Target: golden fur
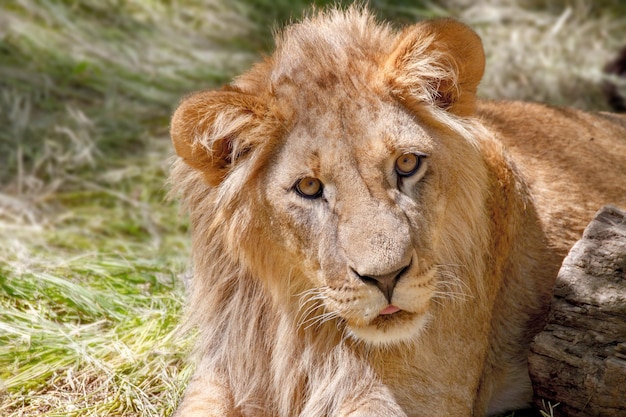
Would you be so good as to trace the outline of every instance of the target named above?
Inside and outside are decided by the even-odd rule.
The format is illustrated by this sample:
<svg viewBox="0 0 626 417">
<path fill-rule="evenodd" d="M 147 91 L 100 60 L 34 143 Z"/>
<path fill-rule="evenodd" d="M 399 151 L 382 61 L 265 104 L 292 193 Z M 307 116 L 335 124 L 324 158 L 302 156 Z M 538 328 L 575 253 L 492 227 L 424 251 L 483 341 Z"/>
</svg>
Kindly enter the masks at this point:
<svg viewBox="0 0 626 417">
<path fill-rule="evenodd" d="M 480 39 L 469 27 L 449 19 L 425 21 L 398 31 L 378 22 L 365 10 L 355 7 L 344 11 L 330 10 L 290 26 L 278 38 L 275 53 L 221 90 L 196 93 L 184 99 L 172 119 L 171 134 L 178 157 L 169 180 L 191 214 L 194 272 L 191 289 L 189 326 L 198 326 L 197 368 L 176 416 L 478 416 L 527 405 L 532 395 L 525 365 L 528 345 L 541 326 L 560 261 L 599 207 L 608 203 L 626 206 L 626 120 L 616 115 L 594 114 L 527 103 L 477 101 L 475 94 L 483 72 L 484 56 Z M 412 172 L 397 170 L 418 160 Z M 323 193 L 313 194 L 321 183 Z"/>
</svg>

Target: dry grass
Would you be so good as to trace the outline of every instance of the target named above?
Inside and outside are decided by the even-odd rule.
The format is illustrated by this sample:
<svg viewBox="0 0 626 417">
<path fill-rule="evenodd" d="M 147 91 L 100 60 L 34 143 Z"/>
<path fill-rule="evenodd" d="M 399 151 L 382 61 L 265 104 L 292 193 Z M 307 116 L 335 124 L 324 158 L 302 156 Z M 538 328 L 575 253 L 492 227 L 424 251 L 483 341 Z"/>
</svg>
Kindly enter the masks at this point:
<svg viewBox="0 0 626 417">
<path fill-rule="evenodd" d="M 626 5 L 614 1 L 614 7 L 600 8 L 597 2 L 570 1 L 550 2 L 518 2 L 504 0 L 500 1 L 485 1 L 460 11 L 459 16 L 475 28 L 483 39 L 487 55 L 487 67 L 481 91 L 484 97 L 530 100 L 594 110 L 609 110 L 602 89 L 602 80 L 606 78 L 602 71 L 603 66 L 613 58 L 626 41 L 623 35 L 626 31 Z"/>
<path fill-rule="evenodd" d="M 154 416 L 171 414 L 191 370 L 183 362 L 193 337 L 176 334 L 176 325 L 183 310 L 184 290 L 181 277 L 185 272 L 188 252 L 185 220 L 177 217 L 177 208 L 163 202 L 163 185 L 171 152 L 167 135 L 168 115 L 185 92 L 218 85 L 245 68 L 271 45 L 271 30 L 282 22 L 299 16 L 308 3 L 303 0 L 189 0 L 167 1 L 139 0 L 7 0 L 0 5 L 0 263 L 0 416 Z M 402 23 L 429 16 L 453 15 L 469 22 L 483 37 L 489 61 L 481 95 L 490 98 L 520 98 L 592 109 L 606 108 L 601 93 L 602 67 L 624 43 L 626 6 L 618 1 L 475 1 L 453 0 L 430 2 L 371 0 L 372 6 L 383 16 Z"/>
</svg>

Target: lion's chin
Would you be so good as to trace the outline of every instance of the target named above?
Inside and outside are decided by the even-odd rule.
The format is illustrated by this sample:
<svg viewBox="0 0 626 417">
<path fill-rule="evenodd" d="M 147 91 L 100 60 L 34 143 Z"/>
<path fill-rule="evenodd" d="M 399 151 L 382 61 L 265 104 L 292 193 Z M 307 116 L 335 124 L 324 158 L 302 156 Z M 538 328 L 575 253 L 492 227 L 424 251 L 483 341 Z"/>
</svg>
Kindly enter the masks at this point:
<svg viewBox="0 0 626 417">
<path fill-rule="evenodd" d="M 351 336 L 370 345 L 379 346 L 392 345 L 402 343 L 409 343 L 416 340 L 428 323 L 429 314 L 423 314 L 413 313 L 406 311 L 400 311 L 393 314 L 384 315 L 380 315 L 367 324 L 360 326 L 347 325 Z"/>
</svg>

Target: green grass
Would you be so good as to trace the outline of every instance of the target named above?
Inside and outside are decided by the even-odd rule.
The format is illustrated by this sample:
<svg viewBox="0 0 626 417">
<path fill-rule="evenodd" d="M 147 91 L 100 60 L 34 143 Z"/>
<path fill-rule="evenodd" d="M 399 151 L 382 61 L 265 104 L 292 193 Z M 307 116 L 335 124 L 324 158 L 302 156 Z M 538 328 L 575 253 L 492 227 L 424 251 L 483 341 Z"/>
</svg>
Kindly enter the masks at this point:
<svg viewBox="0 0 626 417">
<path fill-rule="evenodd" d="M 166 416 L 172 413 L 191 371 L 184 361 L 194 336 L 176 333 L 184 306 L 184 283 L 189 251 L 186 219 L 178 216 L 178 207 L 164 201 L 164 183 L 172 153 L 167 134 L 169 115 L 185 92 L 221 85 L 272 48 L 271 31 L 302 15 L 310 2 L 302 0 L 162 0 L 6 0 L 0 6 L 0 416 Z M 426 17 L 452 15 L 468 21 L 484 38 L 489 67 L 480 92 L 485 97 L 523 98 L 594 109 L 606 109 L 601 92 L 601 67 L 624 42 L 626 6 L 621 2 L 535 1 L 465 2 L 461 0 L 431 2 L 371 0 L 379 15 L 404 23 Z M 330 2 L 316 1 L 318 8 Z"/>
<path fill-rule="evenodd" d="M 0 224 L 3 237 L 0 241 L 0 251 L 3 255 L 0 271 L 0 375 L 5 391 L 0 407 L 0 415 L 159 415 L 172 411 L 189 372 L 182 359 L 189 350 L 190 339 L 174 333 L 183 305 L 184 291 L 180 275 L 185 271 L 188 247 L 184 222 L 177 220 L 176 208 L 163 204 L 161 182 L 165 174 L 162 161 L 146 156 L 136 160 L 133 166 L 146 166 L 141 170 L 109 171 L 109 181 L 100 178 L 99 184 L 80 180 L 66 191 L 60 190 L 47 197 L 62 208 L 48 209 L 44 222 L 35 224 Z"/>
</svg>

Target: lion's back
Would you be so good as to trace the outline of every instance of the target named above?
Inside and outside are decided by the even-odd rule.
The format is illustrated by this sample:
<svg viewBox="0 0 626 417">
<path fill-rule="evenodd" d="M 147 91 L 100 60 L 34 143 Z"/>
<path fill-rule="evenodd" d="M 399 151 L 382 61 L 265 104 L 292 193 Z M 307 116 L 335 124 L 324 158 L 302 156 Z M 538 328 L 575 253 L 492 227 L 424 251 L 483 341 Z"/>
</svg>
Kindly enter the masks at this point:
<svg viewBox="0 0 626 417">
<path fill-rule="evenodd" d="M 504 145 L 513 162 L 527 180 L 537 210 L 552 243 L 565 251 L 579 238 L 584 228 L 598 209 L 608 203 L 626 208 L 626 116 L 607 113 L 589 113 L 569 108 L 562 108 L 527 102 L 494 102 L 484 101 L 478 105 L 478 115 Z"/>
</svg>

